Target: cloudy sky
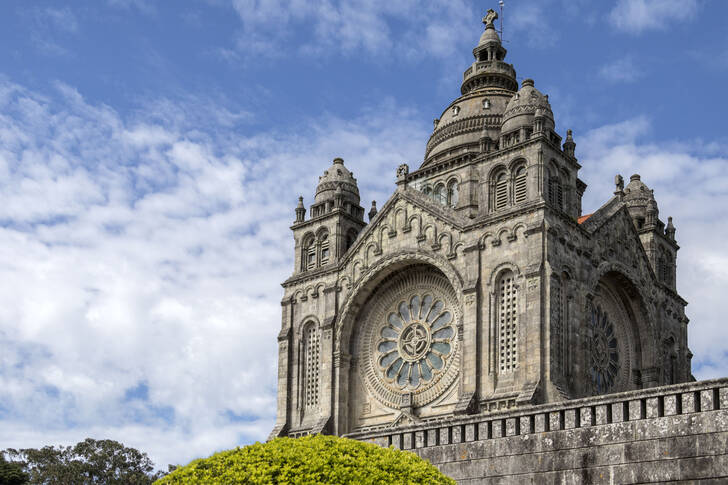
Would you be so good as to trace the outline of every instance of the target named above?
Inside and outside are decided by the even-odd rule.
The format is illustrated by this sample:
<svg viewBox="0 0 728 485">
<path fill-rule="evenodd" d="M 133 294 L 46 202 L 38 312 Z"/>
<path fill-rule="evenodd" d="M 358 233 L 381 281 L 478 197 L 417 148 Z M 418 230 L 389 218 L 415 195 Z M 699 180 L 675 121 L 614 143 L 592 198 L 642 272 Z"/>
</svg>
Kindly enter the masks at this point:
<svg viewBox="0 0 728 485">
<path fill-rule="evenodd" d="M 114 439 L 147 452 L 161 467 L 267 437 L 275 416 L 276 345 L 283 280 L 292 272 L 292 240 L 289 228 L 299 193 L 310 203 L 318 177 L 334 157 L 342 156 L 358 178 L 365 207 L 375 198 L 381 205 L 391 193 L 398 163 L 420 164 L 433 121 L 459 92 L 460 80 L 483 28 L 479 18 L 497 1 L 433 0 L 210 0 L 167 2 L 146 0 L 52 1 L 5 0 L 0 6 L 0 275 L 0 449 L 74 443 L 86 437 Z M 679 245 L 678 289 L 687 300 L 695 376 L 699 379 L 728 375 L 728 333 L 719 304 L 728 292 L 728 140 L 725 111 L 728 107 L 728 3 L 716 0 L 506 0 L 505 45 L 520 78 L 533 77 L 538 88 L 550 96 L 560 134 L 572 127 L 587 189 L 583 211 L 591 212 L 611 196 L 613 175 L 639 172 L 658 198 L 661 218 L 674 217 Z"/>
</svg>

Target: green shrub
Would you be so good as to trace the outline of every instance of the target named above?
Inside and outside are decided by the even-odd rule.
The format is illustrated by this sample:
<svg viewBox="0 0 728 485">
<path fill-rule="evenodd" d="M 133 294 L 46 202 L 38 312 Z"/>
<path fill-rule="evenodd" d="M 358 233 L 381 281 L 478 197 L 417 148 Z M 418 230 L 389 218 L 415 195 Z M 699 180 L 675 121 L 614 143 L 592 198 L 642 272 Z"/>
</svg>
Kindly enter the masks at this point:
<svg viewBox="0 0 728 485">
<path fill-rule="evenodd" d="M 316 435 L 300 438 L 277 438 L 267 443 L 259 443 L 217 453 L 206 459 L 198 459 L 160 479 L 154 485 L 200 484 L 213 485 L 258 484 L 368 484 L 455 484 L 453 480 L 440 473 L 438 469 L 413 453 L 392 448 L 383 448 L 374 444 L 330 436 Z"/>
</svg>

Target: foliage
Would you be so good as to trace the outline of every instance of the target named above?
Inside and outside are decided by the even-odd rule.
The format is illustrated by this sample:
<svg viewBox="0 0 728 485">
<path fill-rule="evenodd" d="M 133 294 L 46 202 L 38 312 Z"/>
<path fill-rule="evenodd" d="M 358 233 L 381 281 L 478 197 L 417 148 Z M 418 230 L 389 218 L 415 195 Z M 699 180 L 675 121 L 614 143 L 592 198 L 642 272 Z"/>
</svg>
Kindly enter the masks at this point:
<svg viewBox="0 0 728 485">
<path fill-rule="evenodd" d="M 99 440 L 87 439 L 73 446 L 63 447 L 46 446 L 40 449 L 5 450 L 5 454 L 22 467 L 29 476 L 28 485 L 89 485 L 93 484 L 114 485 L 149 485 L 164 474 L 160 472 L 154 473 L 154 465 L 146 454 L 133 448 L 129 448 L 118 442 L 111 440 Z"/>
<path fill-rule="evenodd" d="M 453 480 L 440 473 L 436 467 L 412 453 L 391 448 L 382 448 L 374 444 L 330 436 L 316 435 L 300 438 L 277 438 L 265 444 L 259 443 L 217 453 L 206 459 L 199 459 L 179 468 L 157 481 L 154 485 L 182 485 L 203 483 L 207 485 L 264 484 L 278 483 L 292 484 L 381 484 L 455 484 Z"/>
<path fill-rule="evenodd" d="M 21 464 L 6 461 L 2 453 L 0 453 L 0 485 L 24 485 L 28 483 L 28 475 L 24 473 Z"/>
</svg>

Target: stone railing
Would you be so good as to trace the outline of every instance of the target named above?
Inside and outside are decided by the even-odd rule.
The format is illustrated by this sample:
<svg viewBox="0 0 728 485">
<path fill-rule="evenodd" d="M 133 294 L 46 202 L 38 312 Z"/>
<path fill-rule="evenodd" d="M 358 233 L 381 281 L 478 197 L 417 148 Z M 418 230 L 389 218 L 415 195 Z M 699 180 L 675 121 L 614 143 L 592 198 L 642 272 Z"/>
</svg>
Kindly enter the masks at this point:
<svg viewBox="0 0 728 485">
<path fill-rule="evenodd" d="M 375 443 L 382 446 L 414 450 L 423 448 L 539 433 L 597 426 L 618 423 L 728 409 L 728 378 L 718 379 L 666 386 L 566 401 L 559 403 L 530 406 L 467 417 L 393 428 L 375 429 L 350 433 L 346 437 Z"/>
</svg>

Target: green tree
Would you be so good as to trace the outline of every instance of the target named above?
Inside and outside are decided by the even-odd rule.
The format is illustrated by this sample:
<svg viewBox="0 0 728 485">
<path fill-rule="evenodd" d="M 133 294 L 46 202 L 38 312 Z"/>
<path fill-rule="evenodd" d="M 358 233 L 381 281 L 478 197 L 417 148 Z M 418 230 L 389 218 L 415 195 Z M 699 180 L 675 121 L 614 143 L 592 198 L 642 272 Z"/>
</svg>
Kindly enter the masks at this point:
<svg viewBox="0 0 728 485">
<path fill-rule="evenodd" d="M 28 485 L 149 485 L 165 474 L 161 472 L 154 473 L 154 464 L 145 453 L 112 440 L 99 440 L 87 439 L 73 446 L 63 447 L 46 446 L 40 449 L 5 450 L 6 454 L 17 463 L 21 465 L 29 476 Z"/>
<path fill-rule="evenodd" d="M 411 452 L 382 447 L 369 443 L 330 436 L 317 435 L 300 438 L 277 438 L 267 443 L 259 443 L 217 453 L 208 458 L 196 460 L 185 466 L 178 468 L 159 480 L 153 485 L 190 485 L 194 484 L 217 485 L 231 485 L 242 484 L 259 485 L 276 483 L 297 484 L 403 484 L 454 485 L 455 481 L 444 475 L 434 466 Z"/>
<path fill-rule="evenodd" d="M 27 474 L 23 472 L 23 468 L 20 464 L 12 462 L 7 462 L 4 457 L 3 453 L 0 452 L 0 485 L 23 485 L 27 484 L 29 478 Z"/>
</svg>

